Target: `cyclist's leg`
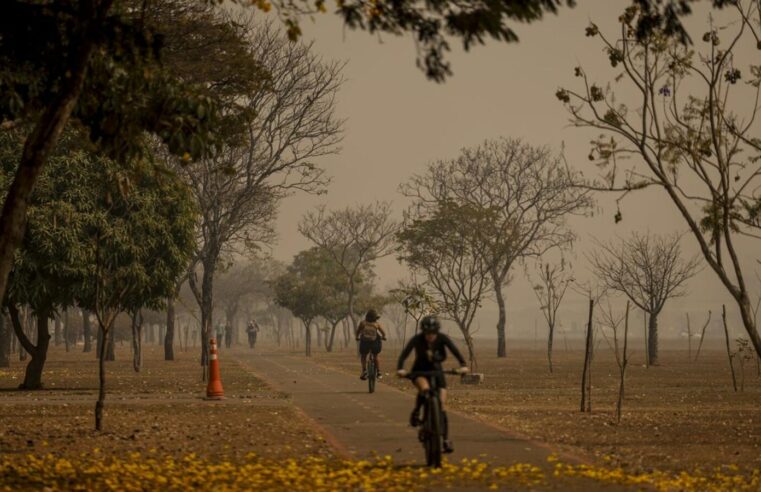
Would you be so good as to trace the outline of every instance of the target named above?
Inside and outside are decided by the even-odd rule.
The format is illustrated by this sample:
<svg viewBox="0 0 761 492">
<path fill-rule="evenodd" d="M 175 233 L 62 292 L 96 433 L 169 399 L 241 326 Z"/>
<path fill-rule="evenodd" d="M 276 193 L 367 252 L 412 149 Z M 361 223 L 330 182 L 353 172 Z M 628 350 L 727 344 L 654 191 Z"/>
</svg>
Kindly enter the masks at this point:
<svg viewBox="0 0 761 492">
<path fill-rule="evenodd" d="M 454 449 L 451 441 L 449 438 L 449 434 L 448 417 L 445 406 L 447 397 L 447 391 L 445 387 L 441 387 L 439 391 L 439 396 L 441 407 L 441 415 L 442 419 L 441 423 L 442 427 L 442 435 L 444 442 L 444 453 L 452 453 Z"/>
<path fill-rule="evenodd" d="M 375 365 L 379 378 L 381 374 L 381 369 L 379 357 L 382 347 L 382 343 L 380 339 L 378 339 L 375 344 L 374 349 L 373 347 L 373 352 L 375 360 Z"/>
<path fill-rule="evenodd" d="M 361 360 L 361 374 L 360 378 L 365 379 L 367 376 L 367 359 L 369 351 L 367 346 L 364 341 L 360 340 L 359 344 L 359 348 Z"/>
<path fill-rule="evenodd" d="M 421 422 L 419 415 L 427 394 L 430 389 L 430 385 L 428 379 L 424 377 L 418 377 L 413 380 L 413 383 L 418 390 L 415 406 L 410 417 L 410 423 L 413 427 L 417 425 Z"/>
</svg>

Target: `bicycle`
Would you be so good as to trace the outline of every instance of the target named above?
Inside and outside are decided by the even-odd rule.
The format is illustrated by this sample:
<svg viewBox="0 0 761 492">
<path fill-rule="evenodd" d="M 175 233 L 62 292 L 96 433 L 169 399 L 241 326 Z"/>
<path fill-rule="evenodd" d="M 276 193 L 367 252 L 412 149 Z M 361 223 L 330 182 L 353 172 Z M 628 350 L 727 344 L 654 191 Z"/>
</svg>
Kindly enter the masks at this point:
<svg viewBox="0 0 761 492">
<path fill-rule="evenodd" d="M 379 372 L 376 358 L 377 354 L 371 350 L 367 355 L 367 362 L 366 369 L 369 393 L 374 393 L 377 379 L 378 379 Z M 380 341 L 384 341 L 386 339 L 381 337 Z"/>
<path fill-rule="evenodd" d="M 424 377 L 428 378 L 430 387 L 426 395 L 424 406 L 423 419 L 419 433 L 419 438 L 425 448 L 426 462 L 429 467 L 437 468 L 441 467 L 443 443 L 443 435 L 442 414 L 440 396 L 440 389 L 437 385 L 435 376 L 439 374 L 458 375 L 462 374 L 456 369 L 448 370 L 424 371 L 417 371 L 411 372 L 403 377 L 413 380 L 419 377 Z"/>
<path fill-rule="evenodd" d="M 368 354 L 367 364 L 366 368 L 367 374 L 368 387 L 369 393 L 374 393 L 377 377 L 377 367 L 375 357 L 377 356 L 372 352 Z"/>
</svg>

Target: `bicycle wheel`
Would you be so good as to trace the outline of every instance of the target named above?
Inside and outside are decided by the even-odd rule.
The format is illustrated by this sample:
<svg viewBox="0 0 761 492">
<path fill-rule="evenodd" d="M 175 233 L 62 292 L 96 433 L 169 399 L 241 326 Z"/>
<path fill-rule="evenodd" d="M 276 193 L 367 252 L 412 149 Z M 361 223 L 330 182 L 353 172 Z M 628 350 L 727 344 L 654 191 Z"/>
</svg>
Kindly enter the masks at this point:
<svg viewBox="0 0 761 492">
<path fill-rule="evenodd" d="M 374 356 L 371 354 L 368 359 L 367 367 L 368 385 L 369 393 L 374 393 L 376 380 L 376 369 L 375 365 Z"/>
<path fill-rule="evenodd" d="M 426 449 L 427 459 L 427 465 L 436 468 L 441 467 L 442 457 L 441 413 L 440 402 L 436 396 L 430 398 L 428 402 L 426 419 L 429 423 Z"/>
</svg>

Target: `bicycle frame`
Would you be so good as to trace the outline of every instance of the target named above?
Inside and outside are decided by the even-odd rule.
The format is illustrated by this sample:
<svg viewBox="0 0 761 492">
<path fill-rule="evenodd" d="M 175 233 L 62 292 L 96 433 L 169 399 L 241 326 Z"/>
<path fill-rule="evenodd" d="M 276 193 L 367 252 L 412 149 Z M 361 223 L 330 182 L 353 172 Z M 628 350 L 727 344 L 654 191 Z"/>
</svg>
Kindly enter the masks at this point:
<svg viewBox="0 0 761 492">
<path fill-rule="evenodd" d="M 457 370 L 439 370 L 437 371 L 418 371 L 412 372 L 406 376 L 409 380 L 414 380 L 420 377 L 424 377 L 428 379 L 429 383 L 429 388 L 424 405 L 424 414 L 421 431 L 421 440 L 425 448 L 427 465 L 436 468 L 441 467 L 443 442 L 442 411 L 440 397 L 440 389 L 437 385 L 437 380 L 436 376 L 443 374 L 458 374 Z"/>
</svg>

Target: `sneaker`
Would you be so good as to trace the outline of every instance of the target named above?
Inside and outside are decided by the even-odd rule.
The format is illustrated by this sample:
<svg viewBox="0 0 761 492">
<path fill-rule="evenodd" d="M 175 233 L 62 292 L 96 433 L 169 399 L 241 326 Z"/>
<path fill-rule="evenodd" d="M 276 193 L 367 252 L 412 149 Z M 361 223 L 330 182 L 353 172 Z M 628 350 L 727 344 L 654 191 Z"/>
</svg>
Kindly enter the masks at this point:
<svg viewBox="0 0 761 492">
<path fill-rule="evenodd" d="M 378 372 L 376 378 L 377 380 L 381 380 L 382 378 L 383 377 L 381 372 Z"/>
<path fill-rule="evenodd" d="M 418 411 L 414 409 L 410 416 L 410 426 L 415 427 L 419 426 L 421 423 L 420 419 L 418 415 Z"/>
<path fill-rule="evenodd" d="M 366 380 L 367 378 L 367 372 L 363 370 L 360 376 L 361 381 L 362 380 Z"/>
<path fill-rule="evenodd" d="M 454 450 L 453 445 L 451 440 L 444 440 L 443 445 L 443 452 L 447 454 L 453 453 Z"/>
</svg>

